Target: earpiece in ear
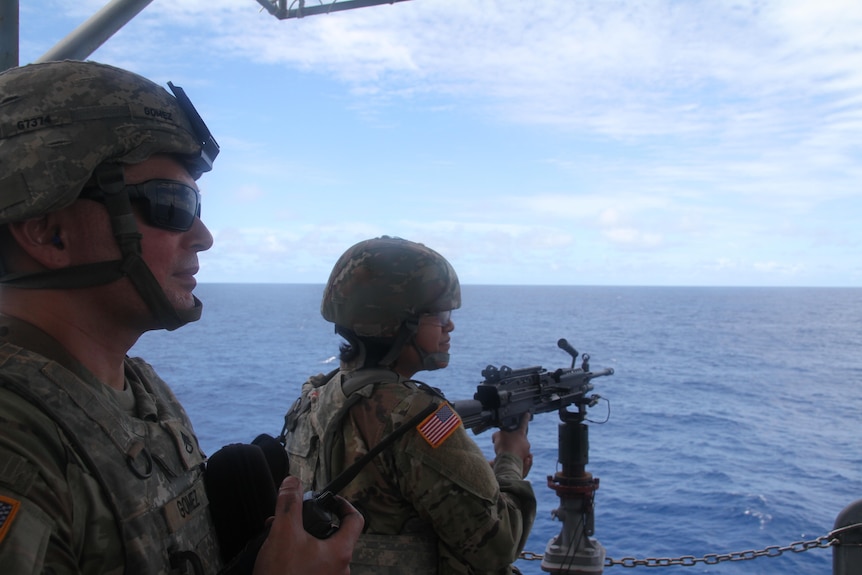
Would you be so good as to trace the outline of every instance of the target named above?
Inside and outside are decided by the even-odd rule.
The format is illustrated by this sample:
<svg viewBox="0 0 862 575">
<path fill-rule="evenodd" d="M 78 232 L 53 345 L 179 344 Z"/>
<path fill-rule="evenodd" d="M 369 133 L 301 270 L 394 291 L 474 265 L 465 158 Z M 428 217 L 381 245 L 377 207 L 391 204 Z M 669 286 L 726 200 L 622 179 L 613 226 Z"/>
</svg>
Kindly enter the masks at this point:
<svg viewBox="0 0 862 575">
<path fill-rule="evenodd" d="M 51 239 L 51 243 L 55 246 L 61 249 L 65 246 L 64 245 L 60 237 L 58 232 L 55 232 L 55 233 Z"/>
</svg>

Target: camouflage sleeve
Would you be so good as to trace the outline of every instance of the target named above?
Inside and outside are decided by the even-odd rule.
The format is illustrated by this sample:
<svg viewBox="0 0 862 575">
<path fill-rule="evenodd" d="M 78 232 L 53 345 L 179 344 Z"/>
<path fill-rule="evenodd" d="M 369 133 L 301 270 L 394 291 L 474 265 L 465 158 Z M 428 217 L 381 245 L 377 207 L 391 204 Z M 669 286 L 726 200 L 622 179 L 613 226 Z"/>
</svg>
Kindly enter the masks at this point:
<svg viewBox="0 0 862 575">
<path fill-rule="evenodd" d="M 523 478 L 523 459 L 511 453 L 502 453 L 496 457 L 494 464 L 494 472 L 502 492 L 516 499 L 522 503 L 523 523 L 525 527 L 522 532 L 516 553 L 516 557 L 524 548 L 536 515 L 536 499 L 530 482 Z"/>
<path fill-rule="evenodd" d="M 535 516 L 536 500 L 530 483 L 521 478 L 521 462 L 511 455 L 500 456 L 493 470 L 481 450 L 460 424 L 457 429 L 435 448 L 419 432 L 406 434 L 396 455 L 396 463 L 400 471 L 400 488 L 421 515 L 432 524 L 444 548 L 457 560 L 479 571 L 501 571 L 515 561 L 525 543 Z M 425 394 L 415 394 L 394 410 L 409 416 L 425 407 L 432 398 Z"/>
<path fill-rule="evenodd" d="M 0 572 L 22 574 L 50 572 L 58 574 L 97 573 L 122 573 L 122 550 L 111 545 L 119 545 L 119 540 L 110 537 L 114 527 L 113 517 L 105 505 L 100 506 L 99 488 L 94 479 L 85 473 L 55 424 L 37 409 L 15 394 L 0 388 Z"/>
</svg>

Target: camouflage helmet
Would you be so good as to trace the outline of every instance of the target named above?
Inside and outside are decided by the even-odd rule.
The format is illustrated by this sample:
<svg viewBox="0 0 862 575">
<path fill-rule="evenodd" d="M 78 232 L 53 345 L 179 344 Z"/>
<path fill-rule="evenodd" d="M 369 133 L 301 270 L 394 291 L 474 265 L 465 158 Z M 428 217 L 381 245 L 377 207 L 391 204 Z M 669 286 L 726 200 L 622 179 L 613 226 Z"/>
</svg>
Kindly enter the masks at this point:
<svg viewBox="0 0 862 575">
<path fill-rule="evenodd" d="M 177 100 L 163 88 L 145 78 L 125 70 L 94 62 L 58 61 L 13 68 L 0 74 L 0 224 L 23 220 L 63 208 L 75 200 L 97 167 L 104 162 L 127 164 L 140 163 L 158 152 L 187 158 L 190 172 L 196 178 L 211 167 L 211 159 L 202 156 L 201 131 Z"/>
<path fill-rule="evenodd" d="M 335 264 L 325 288 L 320 311 L 326 320 L 366 337 L 394 337 L 405 320 L 416 319 L 422 314 L 458 309 L 461 304 L 460 284 L 455 271 L 446 259 L 435 251 L 421 244 L 398 238 L 385 236 L 362 241 L 348 249 Z"/>
</svg>

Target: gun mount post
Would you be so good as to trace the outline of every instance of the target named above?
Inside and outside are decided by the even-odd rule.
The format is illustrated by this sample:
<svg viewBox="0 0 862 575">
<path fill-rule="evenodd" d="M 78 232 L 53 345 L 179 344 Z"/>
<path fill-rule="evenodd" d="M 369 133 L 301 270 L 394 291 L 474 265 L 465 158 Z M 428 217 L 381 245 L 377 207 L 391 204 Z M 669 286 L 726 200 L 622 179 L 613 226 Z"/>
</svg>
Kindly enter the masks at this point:
<svg viewBox="0 0 862 575">
<path fill-rule="evenodd" d="M 509 432 L 516 429 L 523 415 L 558 412 L 561 422 L 558 433 L 560 471 L 548 478 L 548 486 L 556 492 L 560 500 L 560 507 L 552 512 L 563 524 L 560 534 L 549 541 L 541 565 L 542 570 L 558 575 L 603 573 L 605 548 L 590 537 L 594 531 L 594 496 L 600 481 L 585 470 L 589 452 L 588 428 L 585 423 L 587 408 L 594 406 L 601 396 L 586 394 L 593 389 L 591 379 L 615 374 L 613 368 L 590 371 L 589 354 L 581 354 L 581 367 L 576 367 L 579 352 L 564 339 L 560 339 L 557 345 L 572 357 L 571 369 L 562 368 L 551 372 L 539 366 L 514 370 L 503 364 L 499 369 L 490 364 L 481 372 L 485 380 L 479 384 L 472 400 L 452 402 L 465 427 L 478 434 L 494 426 Z M 573 404 L 578 410 L 569 412 L 566 408 Z"/>
<path fill-rule="evenodd" d="M 578 402 L 578 412 L 570 412 L 560 408 L 561 423 L 558 428 L 559 459 L 562 469 L 553 476 L 548 476 L 548 487 L 555 491 L 560 499 L 560 507 L 552 513 L 562 521 L 561 533 L 548 542 L 541 565 L 542 570 L 556 575 L 573 574 L 602 574 L 606 551 L 599 542 L 590 537 L 594 532 L 594 495 L 599 486 L 599 480 L 586 471 L 589 447 L 588 427 L 584 422 L 588 400 Z"/>
</svg>

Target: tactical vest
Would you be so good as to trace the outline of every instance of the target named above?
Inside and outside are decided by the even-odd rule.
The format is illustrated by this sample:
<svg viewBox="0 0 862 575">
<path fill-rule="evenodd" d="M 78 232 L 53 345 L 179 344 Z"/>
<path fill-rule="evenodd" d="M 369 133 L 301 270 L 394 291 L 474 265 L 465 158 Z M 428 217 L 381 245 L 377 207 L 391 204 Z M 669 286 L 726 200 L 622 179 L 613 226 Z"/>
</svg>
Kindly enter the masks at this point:
<svg viewBox="0 0 862 575">
<path fill-rule="evenodd" d="M 0 385 L 21 396 L 52 419 L 64 434 L 74 452 L 101 485 L 103 495 L 113 512 L 125 554 L 125 573 L 131 575 L 216 574 L 221 565 L 202 477 L 204 459 L 185 413 L 169 388 L 141 359 L 127 359 L 126 366 L 133 371 L 155 402 L 158 415 L 154 421 L 143 421 L 119 410 L 93 389 L 60 365 L 9 343 L 0 346 Z"/>
<path fill-rule="evenodd" d="M 356 371 L 338 371 L 312 376 L 302 387 L 300 396 L 285 416 L 285 442 L 290 464 L 290 474 L 299 477 L 305 490 L 319 490 L 333 479 L 333 470 L 340 469 L 344 456 L 344 444 L 340 431 L 342 422 L 351 407 L 364 398 L 371 397 L 377 383 L 399 382 L 416 385 L 388 369 L 364 369 Z M 411 534 L 389 535 L 363 534 L 356 545 L 350 567 L 351 575 L 393 575 L 407 573 L 419 575 L 432 575 L 437 573 L 437 538 L 431 533 L 421 535 Z"/>
</svg>

